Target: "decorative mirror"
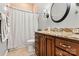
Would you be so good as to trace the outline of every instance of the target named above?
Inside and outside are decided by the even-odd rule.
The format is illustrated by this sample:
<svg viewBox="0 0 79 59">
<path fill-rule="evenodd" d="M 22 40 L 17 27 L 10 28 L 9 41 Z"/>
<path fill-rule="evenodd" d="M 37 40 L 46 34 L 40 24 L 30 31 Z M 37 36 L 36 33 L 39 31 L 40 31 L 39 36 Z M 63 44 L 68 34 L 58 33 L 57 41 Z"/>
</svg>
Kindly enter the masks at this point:
<svg viewBox="0 0 79 59">
<path fill-rule="evenodd" d="M 58 23 L 64 20 L 67 16 L 70 10 L 70 4 L 66 3 L 53 3 L 51 7 L 50 14 L 50 16 L 53 22 Z"/>
<path fill-rule="evenodd" d="M 76 6 L 79 6 L 79 3 L 76 3 Z"/>
</svg>

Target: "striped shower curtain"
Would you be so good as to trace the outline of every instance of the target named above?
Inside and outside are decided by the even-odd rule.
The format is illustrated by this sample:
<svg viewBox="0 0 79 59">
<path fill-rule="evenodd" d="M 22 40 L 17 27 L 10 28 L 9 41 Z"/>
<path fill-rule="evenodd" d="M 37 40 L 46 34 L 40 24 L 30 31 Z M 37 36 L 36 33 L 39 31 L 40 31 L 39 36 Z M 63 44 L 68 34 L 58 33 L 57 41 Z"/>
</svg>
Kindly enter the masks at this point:
<svg viewBox="0 0 79 59">
<path fill-rule="evenodd" d="M 8 8 L 9 12 L 10 28 L 10 30 L 8 40 L 8 49 L 19 47 L 22 47 L 26 45 L 27 40 L 34 39 L 34 33 L 38 28 L 38 19 L 37 21 L 38 16 L 37 18 L 38 15 L 31 12 L 24 11 L 16 9 L 10 8 Z"/>
</svg>

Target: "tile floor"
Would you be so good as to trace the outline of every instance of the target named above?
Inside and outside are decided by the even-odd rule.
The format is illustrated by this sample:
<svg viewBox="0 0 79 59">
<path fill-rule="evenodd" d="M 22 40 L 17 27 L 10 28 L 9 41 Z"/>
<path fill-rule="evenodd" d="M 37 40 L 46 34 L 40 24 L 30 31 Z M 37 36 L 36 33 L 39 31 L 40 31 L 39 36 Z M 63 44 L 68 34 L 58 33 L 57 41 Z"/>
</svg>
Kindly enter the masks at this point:
<svg viewBox="0 0 79 59">
<path fill-rule="evenodd" d="M 18 49 L 13 49 L 8 52 L 7 55 L 8 56 L 35 56 L 34 52 L 29 53 L 28 49 L 26 48 L 16 48 Z"/>
</svg>

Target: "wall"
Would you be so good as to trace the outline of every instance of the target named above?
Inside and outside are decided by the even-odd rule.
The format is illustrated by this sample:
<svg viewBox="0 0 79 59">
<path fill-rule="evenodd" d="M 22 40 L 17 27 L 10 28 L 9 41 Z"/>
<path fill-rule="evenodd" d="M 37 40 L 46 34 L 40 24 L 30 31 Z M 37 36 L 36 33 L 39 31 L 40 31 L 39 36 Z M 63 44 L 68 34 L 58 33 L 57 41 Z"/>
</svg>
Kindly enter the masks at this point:
<svg viewBox="0 0 79 59">
<path fill-rule="evenodd" d="M 37 10 L 37 6 L 35 4 L 29 3 L 13 3 L 9 4 L 9 7 L 15 8 L 28 11 L 36 12 Z"/>
<path fill-rule="evenodd" d="M 38 6 L 35 4 L 31 4 L 33 5 L 33 9 L 32 10 L 34 13 L 38 11 Z"/>
<path fill-rule="evenodd" d="M 0 56 L 5 54 L 7 47 L 7 41 L 3 42 L 1 40 L 1 36 L 0 38 Z M 4 6 L 3 8 L 4 4 L 0 4 L 0 13 L 4 13 Z"/>
<path fill-rule="evenodd" d="M 50 16 L 47 20 L 42 13 L 39 17 L 39 29 L 42 29 L 48 27 L 57 27 L 60 28 L 67 27 L 71 28 L 69 27 L 73 28 L 71 27 L 75 28 L 79 28 L 79 13 L 77 14 L 75 14 L 75 11 L 79 9 L 75 6 L 74 2 L 73 4 L 72 2 L 70 11 L 66 19 L 63 21 L 59 23 L 54 23 L 50 18 Z M 46 9 L 47 11 L 46 12 L 50 13 L 50 8 L 51 4 L 47 5 L 49 6 L 45 6 L 46 8 L 44 10 Z"/>
<path fill-rule="evenodd" d="M 11 3 L 10 6 L 14 8 L 23 9 L 24 10 L 28 10 L 32 11 L 32 4 L 24 3 Z"/>
</svg>

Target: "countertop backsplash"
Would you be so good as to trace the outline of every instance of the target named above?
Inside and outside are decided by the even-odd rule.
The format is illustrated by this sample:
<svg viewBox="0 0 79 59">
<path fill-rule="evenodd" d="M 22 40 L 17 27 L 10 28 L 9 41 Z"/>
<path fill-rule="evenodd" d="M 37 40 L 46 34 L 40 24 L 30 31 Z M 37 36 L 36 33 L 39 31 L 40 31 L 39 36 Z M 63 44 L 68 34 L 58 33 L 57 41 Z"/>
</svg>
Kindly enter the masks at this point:
<svg viewBox="0 0 79 59">
<path fill-rule="evenodd" d="M 60 32 L 70 32 L 75 33 L 79 33 L 79 28 L 53 28 L 47 27 L 49 28 L 42 29 L 38 29 L 38 31 L 43 31 L 41 30 L 45 31 L 49 31 Z"/>
</svg>

